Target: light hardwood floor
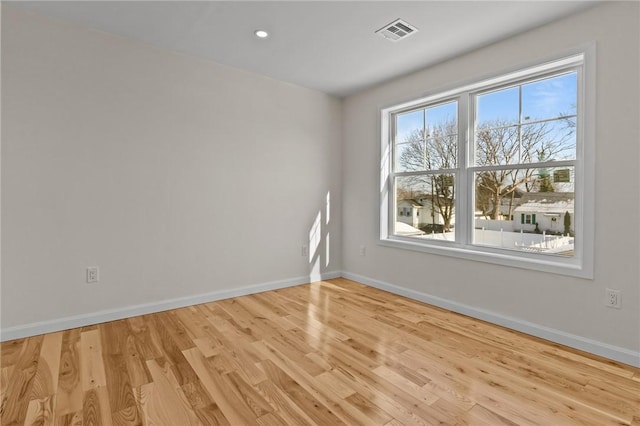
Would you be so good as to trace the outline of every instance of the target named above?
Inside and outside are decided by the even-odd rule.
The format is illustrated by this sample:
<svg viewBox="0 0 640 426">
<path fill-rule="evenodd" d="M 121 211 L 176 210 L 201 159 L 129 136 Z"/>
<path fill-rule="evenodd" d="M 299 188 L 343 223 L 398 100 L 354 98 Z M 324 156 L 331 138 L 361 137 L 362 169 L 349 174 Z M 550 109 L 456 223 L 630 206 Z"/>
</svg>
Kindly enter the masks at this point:
<svg viewBox="0 0 640 426">
<path fill-rule="evenodd" d="M 342 279 L 328 281 L 247 296 L 113 322 L 2 343 L 1 350 L 1 425 L 218 425 L 382 425 L 453 424 L 503 425 L 628 424 L 640 425 L 640 370 L 567 348 Z"/>
</svg>

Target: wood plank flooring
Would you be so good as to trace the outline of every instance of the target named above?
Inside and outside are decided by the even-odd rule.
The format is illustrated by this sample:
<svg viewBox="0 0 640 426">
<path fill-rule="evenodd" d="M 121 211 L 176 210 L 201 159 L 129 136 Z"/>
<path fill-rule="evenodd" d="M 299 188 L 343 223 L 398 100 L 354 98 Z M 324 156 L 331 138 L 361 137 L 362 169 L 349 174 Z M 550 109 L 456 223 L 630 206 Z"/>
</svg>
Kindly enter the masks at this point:
<svg viewBox="0 0 640 426">
<path fill-rule="evenodd" d="M 640 425 L 640 370 L 564 347 L 342 279 L 328 281 L 252 295 L 82 328 L 6 342 L 1 345 L 0 389 L 2 425 L 146 425 L 188 426 L 193 425 L 478 425 Z"/>
</svg>

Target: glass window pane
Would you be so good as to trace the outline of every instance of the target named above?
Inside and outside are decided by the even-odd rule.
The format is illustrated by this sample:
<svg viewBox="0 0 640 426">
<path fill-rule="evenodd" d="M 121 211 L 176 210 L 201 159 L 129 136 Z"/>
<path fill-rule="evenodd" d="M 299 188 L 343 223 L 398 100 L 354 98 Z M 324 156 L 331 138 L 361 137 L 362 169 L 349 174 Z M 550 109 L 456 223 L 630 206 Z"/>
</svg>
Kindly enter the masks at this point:
<svg viewBox="0 0 640 426">
<path fill-rule="evenodd" d="M 395 172 L 420 171 L 457 168 L 457 135 L 434 135 L 436 136 L 425 141 L 417 140 L 409 143 L 397 144 L 395 154 Z"/>
<path fill-rule="evenodd" d="M 522 125 L 521 148 L 521 163 L 538 162 L 547 161 L 572 160 L 576 158 L 576 122 L 575 118 L 567 118 L 557 120 L 541 122 L 529 125 Z"/>
<path fill-rule="evenodd" d="M 522 85 L 522 105 L 523 123 L 530 121 L 561 117 L 572 116 L 576 115 L 577 99 L 577 73 L 574 72 Z"/>
<path fill-rule="evenodd" d="M 428 170 L 452 169 L 457 167 L 457 146 L 458 140 L 457 135 L 435 134 L 427 140 L 425 145 L 426 149 L 426 154 L 425 159 L 426 165 Z"/>
<path fill-rule="evenodd" d="M 455 216 L 454 212 L 455 200 L 455 176 L 451 174 L 434 174 L 426 175 L 396 178 L 396 204 L 395 208 L 396 214 L 393 231 L 395 235 L 420 239 L 431 239 L 447 241 L 455 241 Z"/>
<path fill-rule="evenodd" d="M 510 127 L 488 128 L 479 127 L 476 131 L 475 140 L 475 163 L 477 166 L 519 164 L 520 156 L 520 150 L 518 126 L 508 126 Z"/>
<path fill-rule="evenodd" d="M 476 97 L 476 123 L 478 127 L 483 127 L 488 128 L 505 126 L 511 124 L 515 124 L 519 122 L 519 87 L 513 87 L 483 94 Z"/>
<path fill-rule="evenodd" d="M 396 115 L 396 128 L 395 143 L 403 143 L 418 139 L 423 138 L 424 120 L 424 110 L 418 110 Z"/>
<path fill-rule="evenodd" d="M 427 137 L 432 137 L 435 135 L 454 135 L 458 133 L 457 124 L 457 102 L 451 102 L 439 105 L 432 107 L 426 109 L 426 117 Z"/>
<path fill-rule="evenodd" d="M 400 172 L 423 171 L 427 169 L 426 154 L 427 156 L 426 142 L 421 140 L 416 140 L 410 143 L 398 144 L 396 145 L 395 158 L 395 171 Z"/>
<path fill-rule="evenodd" d="M 573 256 L 575 229 L 574 211 L 575 193 L 574 185 L 575 171 L 574 167 L 547 168 L 477 172 L 475 176 L 475 210 L 473 244 L 504 249 L 569 257 Z"/>
</svg>

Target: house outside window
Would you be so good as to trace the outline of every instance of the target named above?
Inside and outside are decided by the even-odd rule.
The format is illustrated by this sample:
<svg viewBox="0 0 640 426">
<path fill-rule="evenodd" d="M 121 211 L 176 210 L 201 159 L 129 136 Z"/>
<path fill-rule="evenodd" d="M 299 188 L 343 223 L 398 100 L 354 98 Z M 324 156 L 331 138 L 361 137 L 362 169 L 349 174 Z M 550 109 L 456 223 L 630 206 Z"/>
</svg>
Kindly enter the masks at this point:
<svg viewBox="0 0 640 426">
<path fill-rule="evenodd" d="M 586 262 L 592 238 L 592 230 L 584 228 L 585 214 L 591 218 L 592 199 L 585 200 L 584 186 L 591 181 L 592 158 L 584 158 L 590 147 L 585 141 L 585 54 L 581 53 L 465 86 L 382 110 L 382 181 L 386 183 L 388 196 L 381 199 L 381 243 L 400 247 L 532 268 L 581 276 L 590 275 Z M 408 222 L 393 215 L 398 204 L 405 204 L 411 199 L 413 209 L 418 212 Z M 406 223 L 415 228 L 408 233 Z M 425 215 L 418 214 L 421 209 L 428 211 Z"/>
</svg>

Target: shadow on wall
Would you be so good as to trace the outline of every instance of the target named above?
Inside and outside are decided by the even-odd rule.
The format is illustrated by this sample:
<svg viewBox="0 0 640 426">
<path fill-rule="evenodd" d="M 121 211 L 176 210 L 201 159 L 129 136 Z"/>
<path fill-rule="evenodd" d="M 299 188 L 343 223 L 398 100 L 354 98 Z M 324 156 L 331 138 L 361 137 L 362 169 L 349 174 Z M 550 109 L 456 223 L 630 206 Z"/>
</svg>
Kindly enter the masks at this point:
<svg viewBox="0 0 640 426">
<path fill-rule="evenodd" d="M 309 233 L 308 247 L 309 265 L 310 265 L 309 272 L 311 282 L 321 280 L 321 274 L 323 270 L 327 270 L 330 264 L 330 234 L 329 230 L 330 218 L 330 209 L 331 203 L 329 190 L 326 195 L 325 206 L 319 210 L 311 226 Z M 321 249 L 324 245 L 324 253 Z M 322 245 L 324 235 L 324 244 Z M 323 210 L 324 212 L 324 221 L 323 218 Z"/>
</svg>

